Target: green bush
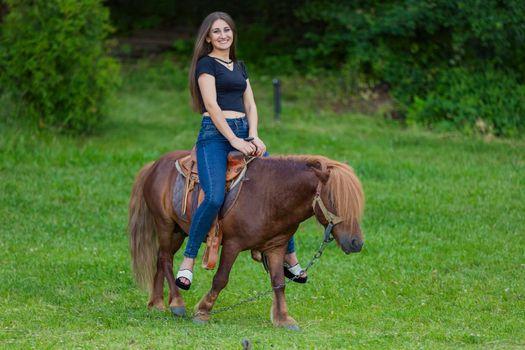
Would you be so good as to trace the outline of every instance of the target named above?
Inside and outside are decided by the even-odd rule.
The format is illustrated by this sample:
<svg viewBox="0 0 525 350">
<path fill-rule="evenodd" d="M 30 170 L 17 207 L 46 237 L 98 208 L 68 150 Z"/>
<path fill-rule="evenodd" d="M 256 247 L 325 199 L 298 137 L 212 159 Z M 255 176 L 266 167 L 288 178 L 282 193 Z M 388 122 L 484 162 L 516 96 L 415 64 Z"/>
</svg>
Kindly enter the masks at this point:
<svg viewBox="0 0 525 350">
<path fill-rule="evenodd" d="M 417 122 L 439 129 L 460 129 L 468 133 L 475 132 L 500 136 L 515 136 L 525 132 L 525 85 L 519 85 L 515 76 L 500 70 L 488 67 L 483 69 L 475 69 L 456 68 L 442 72 L 428 94 L 422 98 L 416 98 L 408 111 L 408 121 Z"/>
<path fill-rule="evenodd" d="M 52 0 L 40 1 L 18 0 L 6 0 L 10 11 L 1 25 L 0 42 L 0 82 L 20 106 L 21 113 L 15 118 L 29 118 L 38 123 L 39 127 L 51 127 L 66 131 L 81 132 L 88 132 L 98 127 L 103 121 L 107 99 L 118 82 L 118 64 L 106 55 L 105 39 L 110 30 L 108 10 L 102 5 L 100 0 Z"/>
<path fill-rule="evenodd" d="M 468 128 L 478 120 L 478 125 L 484 125 L 485 120 L 497 135 L 511 135 L 525 128 L 523 117 L 516 113 L 523 113 L 523 104 L 517 95 L 525 82 L 525 4 L 523 0 L 491 1 L 468 0 L 460 1 L 438 0 L 407 0 L 362 2 L 334 0 L 309 0 L 294 13 L 305 25 L 305 38 L 309 38 L 312 44 L 298 49 L 296 57 L 303 61 L 338 69 L 346 62 L 354 64 L 367 80 L 374 83 L 386 81 L 392 87 L 391 94 L 404 111 L 409 108 L 413 119 L 435 126 L 437 120 L 450 124 L 459 123 L 453 127 Z M 482 73 L 472 70 L 472 67 L 493 67 Z M 440 114 L 432 116 L 432 110 Z"/>
</svg>

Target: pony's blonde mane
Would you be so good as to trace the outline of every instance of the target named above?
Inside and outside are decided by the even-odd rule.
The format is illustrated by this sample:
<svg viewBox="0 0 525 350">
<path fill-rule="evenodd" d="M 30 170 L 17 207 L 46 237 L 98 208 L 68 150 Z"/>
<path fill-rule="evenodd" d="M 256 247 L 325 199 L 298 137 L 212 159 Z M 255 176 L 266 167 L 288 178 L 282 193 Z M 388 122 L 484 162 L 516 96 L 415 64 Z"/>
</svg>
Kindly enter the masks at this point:
<svg viewBox="0 0 525 350">
<path fill-rule="evenodd" d="M 301 155 L 297 156 L 282 157 L 290 159 L 302 160 L 312 164 L 318 163 L 325 166 L 330 172 L 327 183 L 323 186 L 327 188 L 330 202 L 335 208 L 336 214 L 341 217 L 346 225 L 353 225 L 361 220 L 364 210 L 365 201 L 363 189 L 360 181 L 352 168 L 347 164 L 332 160 L 323 156 L 313 155 Z"/>
</svg>

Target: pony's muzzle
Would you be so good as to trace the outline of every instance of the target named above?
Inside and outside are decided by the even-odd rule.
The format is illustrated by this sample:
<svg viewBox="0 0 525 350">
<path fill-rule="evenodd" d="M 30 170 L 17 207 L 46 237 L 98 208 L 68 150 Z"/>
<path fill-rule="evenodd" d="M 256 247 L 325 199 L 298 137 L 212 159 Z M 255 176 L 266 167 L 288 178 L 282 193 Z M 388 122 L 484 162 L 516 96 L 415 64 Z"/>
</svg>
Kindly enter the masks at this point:
<svg viewBox="0 0 525 350">
<path fill-rule="evenodd" d="M 361 239 L 355 238 L 351 238 L 353 239 L 346 240 L 342 242 L 341 247 L 343 251 L 347 254 L 359 252 L 361 251 L 363 245 L 363 241 Z"/>
</svg>

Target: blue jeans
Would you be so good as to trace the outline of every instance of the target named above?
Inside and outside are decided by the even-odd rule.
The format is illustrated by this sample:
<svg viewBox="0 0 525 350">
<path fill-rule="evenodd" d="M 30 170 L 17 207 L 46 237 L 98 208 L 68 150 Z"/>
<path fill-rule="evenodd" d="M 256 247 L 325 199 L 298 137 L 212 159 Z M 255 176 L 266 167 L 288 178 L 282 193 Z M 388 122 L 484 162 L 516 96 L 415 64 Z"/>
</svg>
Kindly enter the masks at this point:
<svg viewBox="0 0 525 350">
<path fill-rule="evenodd" d="M 209 230 L 223 203 L 225 195 L 226 172 L 228 152 L 235 150 L 224 136 L 218 131 L 210 117 L 203 117 L 196 145 L 197 155 L 197 162 L 200 182 L 204 193 L 204 198 L 194 215 L 190 228 L 188 242 L 184 253 L 184 257 L 193 258 L 197 256 L 199 248 Z M 248 121 L 246 117 L 225 120 L 236 136 L 243 139 L 249 136 L 249 132 Z M 288 243 L 287 253 L 294 252 L 294 242 L 292 237 Z"/>
</svg>

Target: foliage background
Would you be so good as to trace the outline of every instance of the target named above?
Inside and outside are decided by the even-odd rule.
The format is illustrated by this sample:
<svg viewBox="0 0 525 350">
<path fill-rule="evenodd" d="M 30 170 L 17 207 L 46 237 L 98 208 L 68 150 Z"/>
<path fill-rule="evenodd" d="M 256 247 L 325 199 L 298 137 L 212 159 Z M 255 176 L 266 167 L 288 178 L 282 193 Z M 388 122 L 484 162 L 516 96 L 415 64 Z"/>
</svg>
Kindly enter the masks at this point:
<svg viewBox="0 0 525 350">
<path fill-rule="evenodd" d="M 468 133 L 488 133 L 500 136 L 514 136 L 523 133 L 525 122 L 525 99 L 523 93 L 525 74 L 525 2 L 518 0 L 495 1 L 465 0 L 435 0 L 355 1 L 321 0 L 297 1 L 231 1 L 223 4 L 216 1 L 199 1 L 199 6 L 188 6 L 183 2 L 160 1 L 155 4 L 144 4 L 140 1 L 108 1 L 114 20 L 122 32 L 151 26 L 176 26 L 183 38 L 175 45 L 181 54 L 190 52 L 194 34 L 201 20 L 210 12 L 220 9 L 231 14 L 238 24 L 240 54 L 249 64 L 270 74 L 298 74 L 302 76 L 335 76 L 342 91 L 333 88 L 335 94 L 342 92 L 341 100 L 348 100 L 366 90 L 387 86 L 394 101 L 394 108 L 410 120 L 441 130 L 459 129 Z"/>
<path fill-rule="evenodd" d="M 166 0 L 147 2 L 139 0 L 107 0 L 103 4 L 109 8 L 117 38 L 134 35 L 141 30 L 155 30 L 176 33 L 167 49 L 173 52 L 179 61 L 186 62 L 192 50 L 194 36 L 201 21 L 210 12 L 220 10 L 230 13 L 237 22 L 239 37 L 239 53 L 252 70 L 278 76 L 297 75 L 319 83 L 319 100 L 334 110 L 364 111 L 356 101 L 361 100 L 373 105 L 378 94 L 388 92 L 389 104 L 382 108 L 371 108 L 375 112 L 438 130 L 459 130 L 468 134 L 476 133 L 508 137 L 523 135 L 525 120 L 525 99 L 523 95 L 525 80 L 525 2 L 518 0 L 490 1 L 470 0 L 433 0 L 357 1 L 323 0 L 294 1 L 260 0 L 248 2 L 233 0 L 226 3 L 209 0 L 200 0 L 196 5 Z M 25 110 L 24 117 L 38 118 L 40 122 L 78 131 L 88 131 L 103 124 L 105 102 L 117 83 L 115 62 L 106 56 L 104 40 L 110 31 L 107 11 L 99 0 L 76 2 L 65 0 L 42 2 L 4 1 L 0 65 L 3 86 Z M 129 53 L 130 48 L 124 43 L 113 52 Z M 330 85 L 318 81 L 324 76 Z"/>
<path fill-rule="evenodd" d="M 50 127 L 64 131 L 81 132 L 89 132 L 99 128 L 107 112 L 107 102 L 118 83 L 118 63 L 106 54 L 105 40 L 110 30 L 108 9 L 102 6 L 100 0 L 53 0 L 45 1 L 9 0 L 5 2 L 9 10 L 0 28 L 0 84 L 16 106 L 8 113 L 4 113 L 4 118 L 35 124 L 41 128 Z"/>
</svg>

